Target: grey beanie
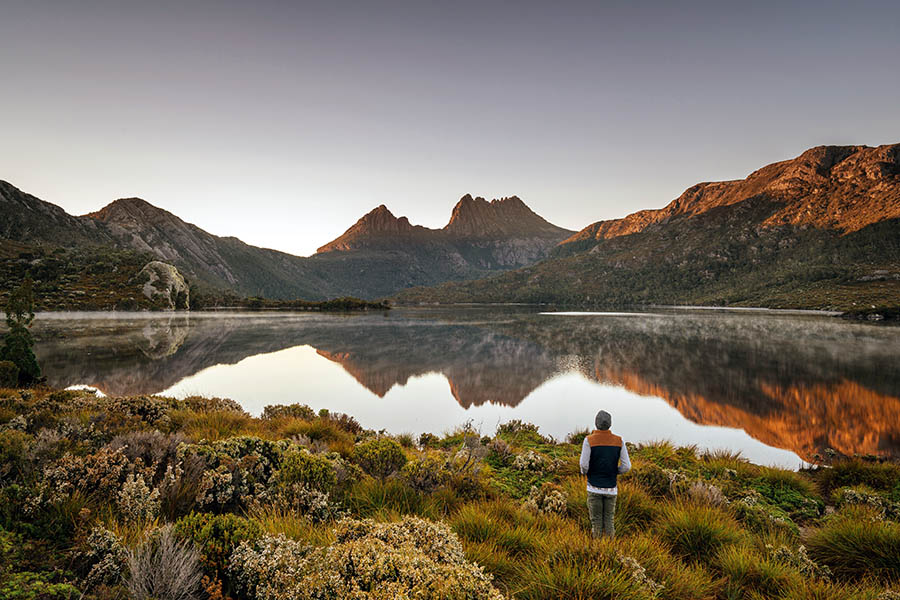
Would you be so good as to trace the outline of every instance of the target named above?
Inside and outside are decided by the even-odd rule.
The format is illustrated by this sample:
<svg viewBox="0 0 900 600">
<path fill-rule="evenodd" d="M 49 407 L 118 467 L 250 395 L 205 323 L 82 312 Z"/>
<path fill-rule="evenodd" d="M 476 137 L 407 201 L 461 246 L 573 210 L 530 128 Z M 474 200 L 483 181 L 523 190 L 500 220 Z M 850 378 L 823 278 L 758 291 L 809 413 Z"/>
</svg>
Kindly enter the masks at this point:
<svg viewBox="0 0 900 600">
<path fill-rule="evenodd" d="M 602 410 L 597 413 L 595 420 L 595 424 L 597 429 L 602 430 L 606 430 L 610 429 L 611 425 L 611 415 L 607 412 Z"/>
</svg>

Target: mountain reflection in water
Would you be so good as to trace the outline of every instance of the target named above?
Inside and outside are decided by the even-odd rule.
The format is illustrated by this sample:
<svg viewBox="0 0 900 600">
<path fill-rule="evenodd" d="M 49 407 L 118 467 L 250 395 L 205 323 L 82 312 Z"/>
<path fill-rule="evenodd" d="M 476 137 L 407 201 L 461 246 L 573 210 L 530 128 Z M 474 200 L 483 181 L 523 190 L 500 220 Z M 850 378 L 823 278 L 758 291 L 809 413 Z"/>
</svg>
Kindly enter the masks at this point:
<svg viewBox="0 0 900 600">
<path fill-rule="evenodd" d="M 547 315 L 524 309 L 396 309 L 384 314 L 336 315 L 281 313 L 174 314 L 162 315 L 60 313 L 39 315 L 35 326 L 38 359 L 52 386 L 91 385 L 110 395 L 153 394 L 188 386 L 206 369 L 301 346 L 314 348 L 318 360 L 333 361 L 370 392 L 383 400 L 391 390 L 430 374 L 443 374 L 458 405 L 466 409 L 487 406 L 516 407 L 551 379 L 574 374 L 600 385 L 619 387 L 634 395 L 660 398 L 693 423 L 740 429 L 767 446 L 790 450 L 806 460 L 829 446 L 843 453 L 899 454 L 900 445 L 900 329 L 807 315 L 657 311 L 653 314 L 619 314 L 584 316 Z M 314 403 L 303 395 L 306 383 L 292 375 L 290 365 L 272 381 L 258 381 L 259 391 L 293 388 L 295 401 Z M 331 406 L 329 400 L 351 392 L 340 381 L 315 408 Z M 420 398 L 416 410 L 428 412 L 437 399 Z M 592 391 L 594 404 L 603 402 L 601 386 Z M 551 399 L 544 411 L 554 411 Z"/>
</svg>

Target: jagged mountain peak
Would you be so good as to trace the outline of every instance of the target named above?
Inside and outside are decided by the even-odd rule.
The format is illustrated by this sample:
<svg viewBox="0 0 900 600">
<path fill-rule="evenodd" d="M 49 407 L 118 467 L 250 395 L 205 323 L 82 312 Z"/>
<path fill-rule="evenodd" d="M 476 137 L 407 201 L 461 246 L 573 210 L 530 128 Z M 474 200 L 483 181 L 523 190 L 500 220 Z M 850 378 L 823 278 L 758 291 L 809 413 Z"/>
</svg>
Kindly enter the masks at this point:
<svg viewBox="0 0 900 600">
<path fill-rule="evenodd" d="M 131 197 L 118 199 L 105 206 L 97 211 L 84 215 L 84 217 L 109 224 L 128 228 L 139 227 L 165 222 L 180 226 L 189 225 L 175 215 L 140 198 Z"/>
<path fill-rule="evenodd" d="M 490 237 L 494 236 L 509 237 L 550 237 L 564 234 L 567 230 L 553 225 L 535 213 L 517 196 L 494 199 L 489 202 L 482 197 L 476 197 L 466 194 L 455 205 L 450 220 L 443 230 L 452 235 L 463 237 Z"/>
<path fill-rule="evenodd" d="M 322 253 L 336 251 L 345 251 L 378 245 L 393 238 L 405 239 L 412 235 L 430 230 L 420 226 L 413 226 L 406 216 L 397 218 L 383 203 L 363 216 L 339 237 L 331 242 L 318 248 L 317 253 Z"/>
</svg>

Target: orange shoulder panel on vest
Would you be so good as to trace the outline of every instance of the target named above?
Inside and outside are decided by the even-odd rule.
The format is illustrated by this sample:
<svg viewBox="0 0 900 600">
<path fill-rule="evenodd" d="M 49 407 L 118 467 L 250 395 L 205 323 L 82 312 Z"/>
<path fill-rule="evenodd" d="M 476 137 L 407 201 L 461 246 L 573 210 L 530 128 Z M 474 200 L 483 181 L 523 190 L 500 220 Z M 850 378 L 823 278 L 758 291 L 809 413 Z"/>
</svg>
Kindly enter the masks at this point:
<svg viewBox="0 0 900 600">
<path fill-rule="evenodd" d="M 595 430 L 587 436 L 590 447 L 601 446 L 622 446 L 622 438 L 614 434 L 608 430 Z"/>
</svg>

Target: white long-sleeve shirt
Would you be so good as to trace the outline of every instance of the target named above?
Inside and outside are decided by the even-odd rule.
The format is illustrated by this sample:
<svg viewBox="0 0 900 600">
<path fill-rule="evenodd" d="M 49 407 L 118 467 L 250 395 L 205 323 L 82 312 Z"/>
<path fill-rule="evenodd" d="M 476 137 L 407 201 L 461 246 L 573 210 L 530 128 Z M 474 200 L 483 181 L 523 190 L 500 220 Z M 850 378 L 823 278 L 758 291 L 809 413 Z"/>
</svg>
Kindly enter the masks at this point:
<svg viewBox="0 0 900 600">
<path fill-rule="evenodd" d="M 586 436 L 583 442 L 580 458 L 580 470 L 583 475 L 587 475 L 590 462 L 591 448 L 588 440 Z M 618 474 L 623 474 L 627 472 L 631 469 L 631 464 L 630 459 L 625 441 L 623 439 L 619 459 Z M 587 483 L 587 491 L 591 493 L 609 495 L 617 495 L 617 487 L 607 488 L 598 488 Z"/>
</svg>

